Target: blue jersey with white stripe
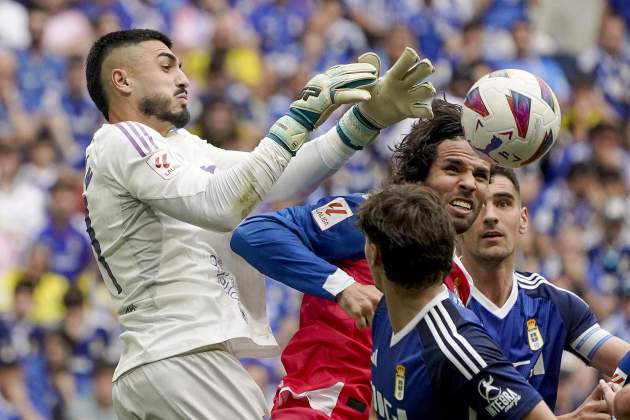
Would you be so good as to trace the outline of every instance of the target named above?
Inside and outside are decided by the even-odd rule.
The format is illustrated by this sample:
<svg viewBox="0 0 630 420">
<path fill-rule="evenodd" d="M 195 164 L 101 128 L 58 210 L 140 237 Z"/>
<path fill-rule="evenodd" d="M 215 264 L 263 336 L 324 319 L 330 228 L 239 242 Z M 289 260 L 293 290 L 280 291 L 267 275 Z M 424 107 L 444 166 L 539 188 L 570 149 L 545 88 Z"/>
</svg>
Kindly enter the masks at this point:
<svg viewBox="0 0 630 420">
<path fill-rule="evenodd" d="M 555 286 L 536 273 L 524 273 L 516 272 L 511 294 L 503 307 L 499 309 L 478 290 L 473 288 L 468 306 L 479 318 L 490 335 L 499 345 L 503 352 L 523 377 L 527 378 L 530 383 L 542 396 L 548 405 L 553 409 L 555 405 L 560 372 L 560 366 L 563 350 L 569 351 L 588 363 L 600 347 L 611 335 L 600 327 L 594 315 L 586 303 L 573 293 Z"/>
<path fill-rule="evenodd" d="M 379 419 L 465 419 L 469 418 L 490 419 L 523 418 L 541 400 L 540 396 L 503 356 L 497 346 L 483 329 L 476 316 L 470 311 L 453 302 L 445 289 L 428 303 L 408 325 L 394 335 L 388 315 L 384 298 L 378 306 L 373 323 L 372 383 L 373 397 L 373 408 Z"/>
</svg>

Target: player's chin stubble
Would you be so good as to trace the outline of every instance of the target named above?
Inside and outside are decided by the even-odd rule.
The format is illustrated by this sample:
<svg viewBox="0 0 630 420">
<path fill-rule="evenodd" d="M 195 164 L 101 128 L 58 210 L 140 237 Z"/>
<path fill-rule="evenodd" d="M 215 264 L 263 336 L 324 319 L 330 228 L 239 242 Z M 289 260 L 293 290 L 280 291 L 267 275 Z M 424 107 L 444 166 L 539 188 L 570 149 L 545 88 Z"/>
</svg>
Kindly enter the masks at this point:
<svg viewBox="0 0 630 420">
<path fill-rule="evenodd" d="M 172 102 L 166 95 L 157 94 L 149 97 L 143 97 L 140 102 L 140 111 L 147 116 L 153 116 L 160 120 L 169 122 L 177 128 L 182 128 L 190 121 L 190 115 L 188 109 L 184 108 L 181 112 L 175 113 L 168 110 Z"/>
</svg>

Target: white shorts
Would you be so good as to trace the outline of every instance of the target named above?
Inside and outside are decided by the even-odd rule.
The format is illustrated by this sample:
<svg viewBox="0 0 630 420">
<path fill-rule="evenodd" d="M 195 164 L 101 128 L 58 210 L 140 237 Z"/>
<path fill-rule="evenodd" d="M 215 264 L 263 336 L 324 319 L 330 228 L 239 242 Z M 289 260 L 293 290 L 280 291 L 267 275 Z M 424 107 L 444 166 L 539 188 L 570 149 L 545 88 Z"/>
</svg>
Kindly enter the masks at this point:
<svg viewBox="0 0 630 420">
<path fill-rule="evenodd" d="M 237 358 L 219 346 L 214 346 L 209 349 L 172 357 L 140 366 L 124 374 L 113 383 L 113 401 L 116 415 L 119 420 L 197 419 L 204 420 L 259 420 L 268 415 L 267 404 L 260 388 L 248 374 Z"/>
</svg>

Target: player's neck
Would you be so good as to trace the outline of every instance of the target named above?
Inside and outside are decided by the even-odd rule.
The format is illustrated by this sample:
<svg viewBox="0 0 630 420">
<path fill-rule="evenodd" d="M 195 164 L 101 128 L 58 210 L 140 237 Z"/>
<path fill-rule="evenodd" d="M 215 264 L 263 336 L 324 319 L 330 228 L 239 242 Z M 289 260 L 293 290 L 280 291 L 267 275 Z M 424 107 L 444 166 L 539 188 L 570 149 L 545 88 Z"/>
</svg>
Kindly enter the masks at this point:
<svg viewBox="0 0 630 420">
<path fill-rule="evenodd" d="M 393 332 L 396 333 L 406 326 L 422 309 L 427 304 L 442 291 L 442 283 L 430 287 L 419 292 L 412 292 L 408 289 L 401 288 L 388 281 L 383 286 L 389 317 L 391 321 Z"/>
<path fill-rule="evenodd" d="M 473 280 L 475 287 L 485 296 L 499 308 L 503 306 L 510 295 L 513 284 L 514 262 L 515 256 L 513 255 L 497 263 L 490 263 L 486 261 L 479 261 L 467 255 L 462 255 L 462 262 Z"/>
<path fill-rule="evenodd" d="M 126 121 L 132 121 L 141 123 L 153 129 L 165 137 L 170 130 L 173 129 L 173 124 L 156 118 L 151 116 L 147 116 L 136 109 L 129 106 L 110 106 L 109 113 L 109 123 L 114 124 Z"/>
</svg>

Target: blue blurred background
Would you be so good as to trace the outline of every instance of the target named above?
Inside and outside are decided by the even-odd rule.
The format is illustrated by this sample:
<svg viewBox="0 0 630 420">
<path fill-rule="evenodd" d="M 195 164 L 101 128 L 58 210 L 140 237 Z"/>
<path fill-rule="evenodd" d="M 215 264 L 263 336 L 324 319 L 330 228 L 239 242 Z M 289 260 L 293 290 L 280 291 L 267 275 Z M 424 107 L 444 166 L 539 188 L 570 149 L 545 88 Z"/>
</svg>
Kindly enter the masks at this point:
<svg viewBox="0 0 630 420">
<path fill-rule="evenodd" d="M 0 0 L 0 419 L 113 419 L 110 381 L 119 353 L 119 327 L 92 256 L 83 220 L 81 184 L 85 148 L 103 120 L 85 91 L 84 58 L 92 42 L 103 33 L 133 27 L 157 29 L 169 34 L 191 80 L 191 130 L 221 148 L 250 151 L 313 74 L 335 64 L 351 62 L 368 49 L 378 52 L 386 69 L 408 45 L 432 60 L 437 70 L 431 79 L 441 96 L 458 103 L 475 80 L 495 68 L 522 68 L 543 77 L 555 91 L 563 109 L 563 129 L 555 147 L 545 159 L 518 172 L 533 226 L 521 245 L 520 269 L 541 273 L 556 284 L 584 297 L 608 331 L 630 341 L 630 245 L 627 220 L 630 179 L 630 2 L 623 0 L 88 0 Z M 365 191 L 379 184 L 388 174 L 391 149 L 409 129 L 409 120 L 385 130 L 374 145 L 354 156 L 345 167 L 310 196 L 264 206 L 261 211 L 314 200 L 324 195 Z M 557 413 L 570 411 L 588 394 L 598 376 L 569 354 L 564 358 Z M 272 281 L 268 281 L 268 312 L 280 342 L 284 345 L 296 327 L 300 295 Z M 247 359 L 243 361 L 270 398 L 283 374 L 278 359 L 263 360 Z"/>
</svg>

